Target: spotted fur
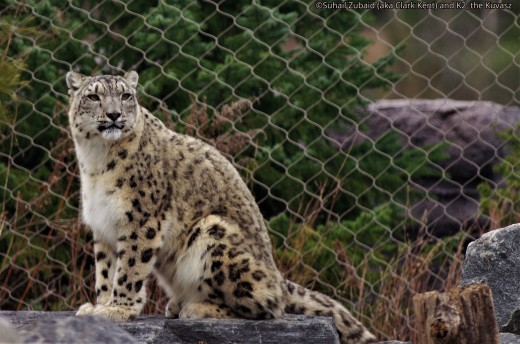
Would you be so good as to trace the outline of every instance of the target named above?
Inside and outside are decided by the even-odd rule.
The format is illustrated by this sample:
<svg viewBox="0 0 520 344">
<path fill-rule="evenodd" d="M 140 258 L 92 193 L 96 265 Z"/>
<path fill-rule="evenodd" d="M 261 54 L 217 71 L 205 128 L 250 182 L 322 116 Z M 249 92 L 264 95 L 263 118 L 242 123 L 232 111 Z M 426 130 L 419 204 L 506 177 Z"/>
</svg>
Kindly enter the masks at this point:
<svg viewBox="0 0 520 344">
<path fill-rule="evenodd" d="M 69 120 L 80 168 L 83 221 L 93 230 L 96 267 L 96 306 L 88 303 L 80 307 L 76 315 L 99 315 L 120 322 L 135 318 L 141 311 L 146 300 L 146 281 L 153 271 L 170 299 L 165 310 L 168 317 L 199 318 L 203 317 L 265 319 L 282 317 L 286 313 L 333 316 L 343 343 L 371 343 L 375 338 L 351 314 L 336 301 L 283 279 L 273 260 L 271 246 L 263 218 L 252 195 L 232 164 L 212 147 L 197 139 L 170 131 L 147 110 L 139 106 L 136 97 L 137 73 L 129 72 L 124 77 L 112 76 L 86 77 L 70 71 L 66 76 L 70 98 Z"/>
</svg>

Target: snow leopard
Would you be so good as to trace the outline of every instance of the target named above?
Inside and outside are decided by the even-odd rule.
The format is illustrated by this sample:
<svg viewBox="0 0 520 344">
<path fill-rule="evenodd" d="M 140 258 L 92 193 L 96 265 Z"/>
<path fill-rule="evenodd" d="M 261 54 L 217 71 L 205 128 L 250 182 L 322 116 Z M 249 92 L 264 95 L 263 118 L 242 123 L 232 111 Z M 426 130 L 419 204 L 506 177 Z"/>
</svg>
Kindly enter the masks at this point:
<svg viewBox="0 0 520 344">
<path fill-rule="evenodd" d="M 276 266 L 266 225 L 255 199 L 233 164 L 211 145 L 199 139 L 172 131 L 148 110 L 140 106 L 137 97 L 138 73 L 131 71 L 122 76 L 86 76 L 71 71 L 65 76 L 70 100 L 69 121 L 80 171 L 82 220 L 93 233 L 94 244 L 96 304 L 88 303 L 82 305 L 77 312 L 78 316 L 92 315 L 101 316 L 117 322 L 129 321 L 139 315 L 146 303 L 146 279 L 153 273 L 169 298 L 165 312 L 167 317 L 190 318 L 228 318 L 267 319 L 280 318 L 287 314 L 331 316 L 335 323 L 342 343 L 373 343 L 376 338 L 337 301 L 321 293 L 312 291 L 284 278 Z"/>
</svg>

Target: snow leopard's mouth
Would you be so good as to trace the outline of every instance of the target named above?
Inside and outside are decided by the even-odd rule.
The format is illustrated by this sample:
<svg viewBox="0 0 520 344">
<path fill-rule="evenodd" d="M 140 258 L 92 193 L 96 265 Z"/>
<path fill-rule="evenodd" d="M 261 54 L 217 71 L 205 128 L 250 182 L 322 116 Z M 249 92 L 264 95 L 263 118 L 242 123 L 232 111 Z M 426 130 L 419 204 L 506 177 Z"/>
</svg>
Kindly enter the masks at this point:
<svg viewBox="0 0 520 344">
<path fill-rule="evenodd" d="M 124 126 L 123 124 L 115 122 L 107 122 L 105 123 L 100 123 L 102 124 L 98 125 L 98 129 L 100 132 L 117 130 L 121 130 Z"/>
</svg>

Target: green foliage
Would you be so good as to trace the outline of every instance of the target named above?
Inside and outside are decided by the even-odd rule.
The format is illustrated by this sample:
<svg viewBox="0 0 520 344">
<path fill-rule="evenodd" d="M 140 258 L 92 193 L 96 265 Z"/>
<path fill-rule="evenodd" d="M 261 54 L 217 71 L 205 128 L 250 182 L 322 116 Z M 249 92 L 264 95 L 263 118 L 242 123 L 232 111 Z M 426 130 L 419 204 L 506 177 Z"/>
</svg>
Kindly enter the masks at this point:
<svg viewBox="0 0 520 344">
<path fill-rule="evenodd" d="M 520 222 L 520 125 L 515 128 L 503 131 L 500 135 L 503 142 L 507 142 L 507 153 L 498 164 L 494 165 L 494 171 L 499 178 L 503 178 L 501 183 L 497 185 L 492 185 L 486 182 L 481 183 L 478 188 L 480 195 L 481 212 L 491 217 L 492 222 L 491 224 L 492 228 L 500 228 L 511 224 Z"/>
<path fill-rule="evenodd" d="M 301 205 L 341 188 L 349 191 L 343 193 L 335 206 L 328 204 L 334 210 L 353 209 L 346 217 L 356 217 L 359 212 L 388 200 L 392 193 L 409 179 L 404 170 L 384 157 L 397 151 L 398 146 L 384 147 L 392 139 L 383 139 L 374 145 L 366 143 L 347 152 L 328 136 L 331 129 L 348 131 L 358 119 L 353 110 L 364 103 L 358 95 L 366 89 L 388 86 L 393 77 L 384 70 L 391 61 L 388 55 L 370 66 L 361 59 L 363 50 L 370 42 L 360 35 L 361 26 L 357 15 L 347 11 L 322 19 L 303 4 L 268 1 L 256 5 L 244 0 L 219 4 L 219 12 L 211 3 L 190 1 L 162 2 L 137 0 L 130 3 L 73 1 L 60 20 L 51 19 L 63 9 L 58 1 L 29 1 L 15 12 L 21 21 L 31 19 L 31 24 L 48 33 L 43 37 L 38 37 L 38 49 L 34 49 L 33 31 L 17 32 L 11 43 L 11 55 L 25 55 L 27 67 L 32 73 L 31 91 L 24 94 L 28 101 L 19 107 L 19 113 L 54 113 L 61 94 L 65 94 L 64 75 L 72 63 L 85 74 L 114 71 L 118 65 L 124 70 L 135 69 L 140 73 L 142 103 L 152 109 L 157 108 L 156 99 L 162 99 L 161 107 L 175 109 L 176 129 L 182 132 L 194 98 L 206 102 L 211 111 L 239 98 L 255 98 L 254 108 L 233 125 L 239 131 L 261 128 L 263 134 L 254 138 L 258 146 L 243 150 L 237 161 L 245 157 L 254 157 L 256 163 L 247 166 L 252 168 L 253 188 L 265 215 L 270 217 L 289 209 L 296 211 Z M 40 130 L 51 125 L 45 116 L 33 116 L 32 122 L 22 121 L 17 128 L 23 136 L 36 137 L 47 144 L 57 141 L 58 132 Z M 33 171 L 36 165 L 49 169 L 50 161 L 34 146 L 27 143 L 26 152 L 18 163 Z M 65 116 L 59 116 L 54 124 L 67 126 Z M 391 189 L 386 192 L 373 188 L 374 183 Z M 164 113 L 156 113 L 165 120 Z"/>
<path fill-rule="evenodd" d="M 21 59 L 12 58 L 7 56 L 9 50 L 9 46 L 16 30 L 23 32 L 28 31 L 23 29 L 19 29 L 11 17 L 4 17 L 0 19 L 0 43 L 1 41 L 0 49 L 1 53 L 0 60 L 0 120 L 3 124 L 8 120 L 7 116 L 8 108 L 5 104 L 9 102 L 18 100 L 16 91 L 20 88 L 28 86 L 28 82 L 21 79 L 21 71 L 25 66 Z M 27 23 L 30 20 L 26 20 L 22 25 Z"/>
<path fill-rule="evenodd" d="M 18 60 L 5 61 L 7 60 L 0 61 L 0 97 L 3 97 L 2 101 L 5 102 L 9 100 L 16 100 L 17 96 L 15 90 L 20 87 L 26 86 L 28 82 L 20 80 L 21 69 L 24 68 L 23 63 Z"/>
</svg>

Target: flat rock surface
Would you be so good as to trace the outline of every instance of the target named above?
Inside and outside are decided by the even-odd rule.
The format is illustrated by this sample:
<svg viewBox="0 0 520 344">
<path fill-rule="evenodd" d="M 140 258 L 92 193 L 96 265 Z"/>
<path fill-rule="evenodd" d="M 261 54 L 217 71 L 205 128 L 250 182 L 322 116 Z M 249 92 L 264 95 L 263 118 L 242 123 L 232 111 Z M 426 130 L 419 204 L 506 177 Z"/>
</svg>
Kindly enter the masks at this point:
<svg viewBox="0 0 520 344">
<path fill-rule="evenodd" d="M 136 344 L 139 342 L 127 332 L 123 330 L 113 323 L 104 319 L 96 317 L 89 317 L 81 318 L 73 316 L 68 312 L 45 313 L 41 312 L 0 312 L 0 316 L 2 316 L 4 321 L 8 320 L 11 324 L 4 325 L 0 339 L 1 343 L 26 344 L 42 344 L 46 343 L 63 344 L 73 343 L 78 344 L 100 343 L 107 344 Z M 7 339 L 3 336 L 7 334 Z"/>
<path fill-rule="evenodd" d="M 202 343 L 209 344 L 234 343 L 238 344 L 253 343 L 273 344 L 278 343 L 340 343 L 332 318 L 322 317 L 288 316 L 283 319 L 258 321 L 238 319 L 227 320 L 207 319 L 189 320 L 169 319 L 162 316 L 141 316 L 131 322 L 120 324 L 115 324 L 104 319 L 84 317 L 75 317 L 73 312 L 26 312 L 0 311 L 0 317 L 7 318 L 23 339 L 22 343 L 28 343 L 27 338 L 32 338 L 35 343 L 40 338 L 45 337 L 47 343 L 87 343 L 98 342 L 110 344 L 122 343 L 173 344 Z M 62 336 L 57 339 L 46 337 L 47 335 Z M 115 338 L 115 332 L 121 335 L 121 341 Z M 43 331 L 41 326 L 47 326 L 47 330 Z M 60 338 L 68 339 L 60 342 Z M 98 336 L 109 336 L 104 338 Z"/>
<path fill-rule="evenodd" d="M 503 344 L 520 344 L 520 335 L 518 335 L 510 333 L 500 333 L 500 343 Z"/>
<path fill-rule="evenodd" d="M 516 224 L 486 233 L 479 239 L 469 244 L 464 262 L 462 279 L 460 285 L 465 285 L 473 283 L 485 283 L 491 288 L 497 322 L 501 332 L 507 332 L 520 334 L 520 295 L 520 224 Z"/>
</svg>

